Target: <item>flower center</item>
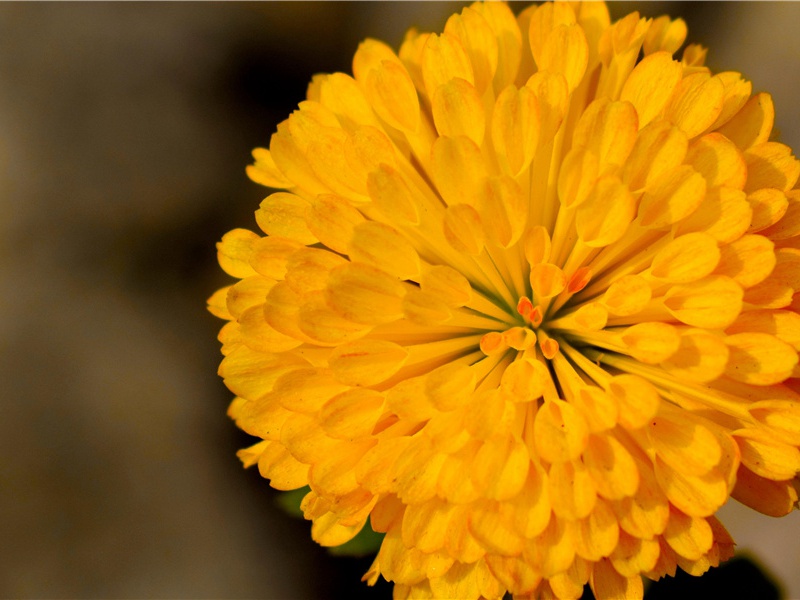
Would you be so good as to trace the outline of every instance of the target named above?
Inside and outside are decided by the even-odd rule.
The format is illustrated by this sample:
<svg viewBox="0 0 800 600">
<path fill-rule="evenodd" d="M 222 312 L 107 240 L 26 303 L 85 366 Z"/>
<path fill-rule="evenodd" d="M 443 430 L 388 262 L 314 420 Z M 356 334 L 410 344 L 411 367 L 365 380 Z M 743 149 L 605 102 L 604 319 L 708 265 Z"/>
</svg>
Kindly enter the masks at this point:
<svg viewBox="0 0 800 600">
<path fill-rule="evenodd" d="M 550 335 L 550 331 L 561 328 L 568 323 L 574 324 L 574 317 L 566 321 L 562 313 L 576 313 L 570 307 L 573 296 L 585 288 L 591 276 L 589 269 L 581 268 L 568 276 L 558 267 L 550 263 L 542 263 L 532 268 L 530 277 L 533 299 L 521 296 L 515 309 L 522 325 L 511 327 L 501 332 L 493 331 L 484 335 L 480 342 L 480 349 L 486 356 L 506 352 L 509 348 L 520 351 L 532 350 L 538 344 L 539 350 L 546 359 L 553 359 L 559 350 L 559 342 Z M 535 305 L 533 300 L 539 300 Z"/>
</svg>

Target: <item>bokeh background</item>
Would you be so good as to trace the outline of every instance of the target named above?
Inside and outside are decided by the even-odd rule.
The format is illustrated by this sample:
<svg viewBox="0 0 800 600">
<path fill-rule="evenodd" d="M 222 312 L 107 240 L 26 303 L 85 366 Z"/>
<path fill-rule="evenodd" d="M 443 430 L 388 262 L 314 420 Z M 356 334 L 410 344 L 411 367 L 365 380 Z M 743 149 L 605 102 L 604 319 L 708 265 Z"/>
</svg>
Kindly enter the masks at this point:
<svg viewBox="0 0 800 600">
<path fill-rule="evenodd" d="M 439 31 L 461 2 L 290 3 L 0 3 L 0 492 L 0 597 L 37 598 L 316 598 L 389 597 L 388 584 L 369 590 L 357 581 L 370 561 L 332 557 L 311 542 L 307 523 L 289 518 L 275 505 L 275 495 L 255 470 L 243 471 L 233 453 L 250 441 L 224 416 L 230 396 L 216 376 L 219 322 L 204 310 L 204 299 L 229 280 L 216 266 L 214 244 L 229 228 L 255 227 L 253 212 L 267 192 L 243 176 L 251 148 L 268 144 L 271 133 L 303 97 L 310 77 L 316 72 L 347 71 L 359 40 L 372 35 L 397 47 L 407 26 Z M 636 9 L 651 17 L 667 13 L 687 20 L 690 40 L 710 47 L 707 63 L 716 71 L 736 69 L 774 97 L 782 140 L 800 150 L 800 35 L 800 3 L 629 3 L 611 5 L 614 18 Z M 779 582 L 788 598 L 800 598 L 800 514 L 776 521 L 731 505 L 723 508 L 723 519 L 744 552 Z"/>
</svg>

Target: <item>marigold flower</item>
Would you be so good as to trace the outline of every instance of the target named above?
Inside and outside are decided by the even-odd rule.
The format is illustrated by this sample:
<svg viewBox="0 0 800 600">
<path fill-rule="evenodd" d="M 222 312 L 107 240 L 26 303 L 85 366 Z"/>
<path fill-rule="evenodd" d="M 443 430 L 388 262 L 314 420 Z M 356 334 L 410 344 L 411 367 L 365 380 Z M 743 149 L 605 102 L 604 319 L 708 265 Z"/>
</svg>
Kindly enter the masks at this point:
<svg viewBox="0 0 800 600">
<path fill-rule="evenodd" d="M 212 295 L 209 310 L 223 318 L 221 376 L 236 396 L 229 413 L 244 431 L 263 440 L 239 454 L 281 491 L 311 486 L 301 505 L 317 543 L 340 546 L 366 526 L 386 534 L 366 581 L 393 580 L 396 597 L 499 598 L 503 596 L 577 598 L 588 581 L 598 598 L 642 596 L 642 575 L 655 580 L 680 568 L 695 576 L 733 555 L 733 541 L 714 514 L 731 497 L 767 515 L 782 516 L 797 506 L 800 463 L 800 296 L 800 163 L 786 146 L 771 139 L 774 109 L 769 93 L 751 94 L 751 83 L 735 72 L 713 74 L 703 65 L 706 49 L 690 44 L 676 60 L 687 33 L 683 20 L 645 19 L 634 13 L 612 24 L 603 3 L 532 5 L 516 17 L 504 3 L 476 3 L 449 18 L 441 35 L 409 31 L 398 53 L 371 38 L 360 45 L 353 60 L 353 74 L 316 75 L 298 109 L 276 129 L 268 149 L 255 149 L 252 180 L 274 189 L 255 214 L 263 235 L 239 228 L 225 235 L 218 246 L 220 265 L 239 282 Z"/>
</svg>

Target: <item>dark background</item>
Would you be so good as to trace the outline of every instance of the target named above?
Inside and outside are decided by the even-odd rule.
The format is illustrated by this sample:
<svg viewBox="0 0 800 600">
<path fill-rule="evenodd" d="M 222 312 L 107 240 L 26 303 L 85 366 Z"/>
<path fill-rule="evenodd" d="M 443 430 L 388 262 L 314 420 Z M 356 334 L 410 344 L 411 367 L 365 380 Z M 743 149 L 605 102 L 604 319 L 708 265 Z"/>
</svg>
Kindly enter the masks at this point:
<svg viewBox="0 0 800 600">
<path fill-rule="evenodd" d="M 398 47 L 408 26 L 438 31 L 462 3 L 293 3 L 169 3 L 0 3 L 0 282 L 0 533 L 0 597 L 185 597 L 342 598 L 368 591 L 357 581 L 370 562 L 331 557 L 310 541 L 308 524 L 285 516 L 274 504 L 275 495 L 255 470 L 243 472 L 234 451 L 250 442 L 224 415 L 230 396 L 215 374 L 219 358 L 216 334 L 221 323 L 204 311 L 205 298 L 230 280 L 216 266 L 214 243 L 233 227 L 255 228 L 253 212 L 267 191 L 245 179 L 250 148 L 267 144 L 275 126 L 301 101 L 313 73 L 347 70 L 359 40 L 371 35 Z M 736 69 L 754 81 L 754 91 L 772 91 L 783 141 L 800 149 L 800 76 L 798 72 L 800 3 L 630 3 L 612 5 L 612 18 L 640 8 L 646 16 L 682 16 L 689 24 L 689 40 L 709 46 L 708 64 L 716 71 Z M 782 581 L 789 597 L 800 597 L 800 518 L 775 520 L 729 506 L 722 518 L 741 545 Z M 369 597 L 387 597 L 391 589 L 384 584 Z"/>
</svg>

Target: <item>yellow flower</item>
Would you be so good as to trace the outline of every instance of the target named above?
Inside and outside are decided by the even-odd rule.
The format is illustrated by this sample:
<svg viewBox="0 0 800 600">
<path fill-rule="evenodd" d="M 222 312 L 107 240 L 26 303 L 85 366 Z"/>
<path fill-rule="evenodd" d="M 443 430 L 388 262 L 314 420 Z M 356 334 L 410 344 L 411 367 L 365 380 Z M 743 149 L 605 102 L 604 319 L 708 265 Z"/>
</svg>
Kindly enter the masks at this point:
<svg viewBox="0 0 800 600">
<path fill-rule="evenodd" d="M 220 265 L 239 282 L 212 295 L 209 309 L 223 319 L 221 376 L 236 395 L 229 412 L 243 430 L 264 440 L 239 453 L 246 466 L 255 465 L 279 491 L 311 486 L 301 505 L 317 543 L 340 546 L 366 526 L 386 534 L 366 581 L 393 580 L 397 597 L 500 598 L 504 595 L 578 598 L 587 581 L 599 598 L 642 596 L 642 575 L 653 580 L 682 569 L 696 576 L 732 555 L 733 542 L 714 514 L 731 497 L 767 515 L 784 516 L 797 504 L 800 463 L 799 292 L 800 286 L 800 164 L 788 147 L 770 139 L 775 114 L 769 93 L 751 94 L 751 84 L 735 72 L 712 74 L 703 64 L 706 50 L 692 44 L 674 59 L 687 34 L 683 20 L 645 19 L 634 13 L 613 24 L 603 3 L 533 5 L 517 16 L 503 3 L 475 4 L 448 19 L 442 34 L 409 32 L 398 54 L 374 39 L 361 43 L 353 60 L 353 75 L 316 75 L 298 109 L 277 128 L 268 149 L 256 149 L 250 178 L 279 191 L 265 198 L 255 216 L 263 235 L 237 228 L 218 244 Z"/>
</svg>

